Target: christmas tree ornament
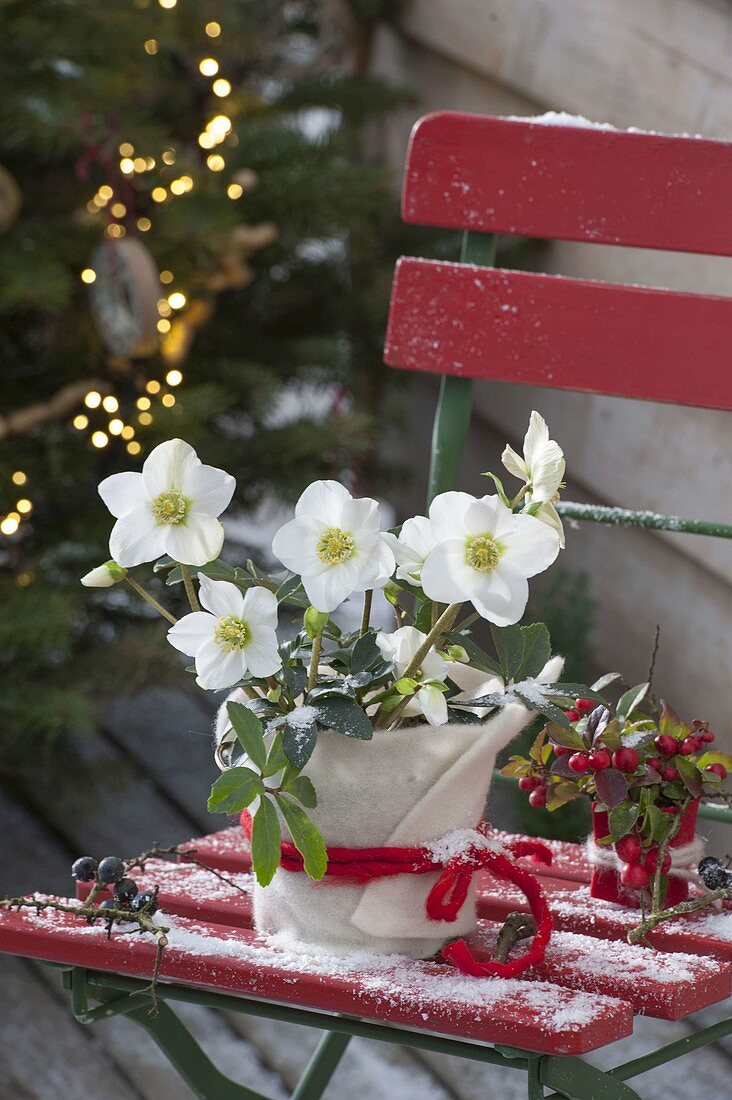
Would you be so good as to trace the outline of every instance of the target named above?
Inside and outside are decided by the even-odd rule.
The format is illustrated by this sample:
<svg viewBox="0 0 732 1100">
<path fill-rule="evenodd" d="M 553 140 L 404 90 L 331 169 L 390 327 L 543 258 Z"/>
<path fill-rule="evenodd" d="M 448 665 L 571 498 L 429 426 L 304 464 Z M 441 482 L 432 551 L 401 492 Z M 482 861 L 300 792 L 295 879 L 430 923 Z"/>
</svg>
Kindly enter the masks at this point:
<svg viewBox="0 0 732 1100">
<path fill-rule="evenodd" d="M 4 166 L 0 165 L 0 234 L 6 232 L 13 224 L 17 218 L 22 204 L 22 198 L 20 189 L 14 177 Z"/>
<path fill-rule="evenodd" d="M 157 268 L 150 252 L 142 242 L 132 236 L 122 239 L 103 242 L 91 256 L 90 267 L 97 275 L 90 288 L 92 311 L 97 330 L 110 351 L 119 356 L 146 357 L 158 351 L 159 338 L 157 326 L 158 318 L 157 302 L 160 295 L 160 280 Z"/>
</svg>

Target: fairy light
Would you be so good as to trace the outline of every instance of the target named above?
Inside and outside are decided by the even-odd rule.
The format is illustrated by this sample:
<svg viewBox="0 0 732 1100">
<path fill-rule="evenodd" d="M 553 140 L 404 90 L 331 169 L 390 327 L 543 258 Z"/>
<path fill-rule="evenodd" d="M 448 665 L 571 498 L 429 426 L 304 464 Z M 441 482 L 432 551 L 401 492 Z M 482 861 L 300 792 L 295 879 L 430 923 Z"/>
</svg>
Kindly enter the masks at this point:
<svg viewBox="0 0 732 1100">
<path fill-rule="evenodd" d="M 213 83 L 212 90 L 215 95 L 220 98 L 225 98 L 231 93 L 232 87 L 229 81 L 223 78 L 218 78 Z"/>
<path fill-rule="evenodd" d="M 88 417 L 83 414 L 79 414 L 75 416 L 72 423 L 74 428 L 81 431 L 88 427 L 89 421 Z"/>
<path fill-rule="evenodd" d="M 13 472 L 11 476 L 11 480 L 14 485 L 19 486 L 24 486 L 27 482 L 27 474 L 23 471 L 18 470 Z"/>
<path fill-rule="evenodd" d="M 166 298 L 159 299 L 157 304 L 158 312 L 162 317 L 169 317 L 172 311 L 172 309 Z"/>
<path fill-rule="evenodd" d="M 237 200 L 243 195 L 243 187 L 237 183 L 230 183 L 227 188 L 227 194 L 230 199 Z"/>
<path fill-rule="evenodd" d="M 188 175 L 184 175 L 180 177 L 180 181 L 184 188 L 184 192 L 188 192 L 192 190 L 194 186 L 194 181 L 192 177 Z"/>
<path fill-rule="evenodd" d="M 134 153 L 134 146 L 128 142 L 124 142 L 119 145 L 118 149 L 120 156 L 126 158 L 131 157 Z"/>
<path fill-rule="evenodd" d="M 162 405 L 166 407 L 172 407 L 177 402 L 175 397 L 172 393 L 164 394 L 161 400 Z"/>
<path fill-rule="evenodd" d="M 215 21 L 210 21 L 205 26 L 205 32 L 208 37 L 215 38 L 219 37 L 221 33 L 221 27 L 219 23 Z"/>
<path fill-rule="evenodd" d="M 166 380 L 167 384 L 174 387 L 179 385 L 183 381 L 183 376 L 180 370 L 176 369 L 171 369 L 166 375 Z"/>
<path fill-rule="evenodd" d="M 161 203 L 167 200 L 167 190 L 160 186 L 158 186 L 152 189 L 151 196 L 154 202 Z"/>
<path fill-rule="evenodd" d="M 225 166 L 225 159 L 219 154 L 212 154 L 207 157 L 206 163 L 209 169 L 213 172 L 218 172 L 223 170 Z"/>
<path fill-rule="evenodd" d="M 166 149 L 162 154 L 162 158 L 163 162 L 167 165 L 171 165 L 175 163 L 176 157 L 175 150 L 171 149 Z"/>
<path fill-rule="evenodd" d="M 114 192 L 112 187 L 106 184 L 99 187 L 98 193 L 99 199 L 106 203 L 108 201 L 113 197 Z"/>
<path fill-rule="evenodd" d="M 120 171 L 126 175 L 131 175 L 134 171 L 134 162 L 130 157 L 125 157 L 120 160 Z"/>
<path fill-rule="evenodd" d="M 168 319 L 162 318 L 157 322 L 157 328 L 158 332 L 164 335 L 170 332 L 171 328 L 171 323 Z"/>
<path fill-rule="evenodd" d="M 135 428 L 131 425 L 124 425 L 124 426 L 120 434 L 122 439 L 126 441 L 133 439 L 135 434 Z"/>
<path fill-rule="evenodd" d="M 145 162 L 146 170 L 151 170 L 156 167 L 156 163 L 155 158 L 150 156 L 145 158 Z"/>
<path fill-rule="evenodd" d="M 160 278 L 161 282 L 165 284 L 169 284 L 173 282 L 174 276 L 172 272 L 168 270 L 163 270 L 160 274 Z"/>
<path fill-rule="evenodd" d="M 116 418 L 110 421 L 108 425 L 108 431 L 111 436 L 121 436 L 124 426 L 123 420 Z"/>
<path fill-rule="evenodd" d="M 84 398 L 84 403 L 87 408 L 94 409 L 99 407 L 101 403 L 101 394 L 93 389 L 92 391 L 88 391 Z"/>
<path fill-rule="evenodd" d="M 93 269 L 89 268 L 85 268 L 81 273 L 80 277 L 82 281 L 86 284 L 92 284 L 96 279 L 96 273 Z"/>
<path fill-rule="evenodd" d="M 208 57 L 201 60 L 198 67 L 201 74 L 208 77 L 215 76 L 219 70 L 219 64 L 217 60 L 211 57 Z"/>
<path fill-rule="evenodd" d="M 144 48 L 146 53 L 151 56 L 158 54 L 158 43 L 156 39 L 150 38 L 144 42 Z"/>
<path fill-rule="evenodd" d="M 136 441 L 132 441 L 127 444 L 126 449 L 128 453 L 132 455 L 136 455 L 140 453 L 141 449 L 141 445 Z"/>
<path fill-rule="evenodd" d="M 94 197 L 86 203 L 86 210 L 92 214 L 98 214 L 100 205 Z"/>
<path fill-rule="evenodd" d="M 32 511 L 33 505 L 31 501 L 27 498 L 21 498 L 16 503 L 16 510 L 23 515 L 27 515 Z"/>
<path fill-rule="evenodd" d="M 198 138 L 199 145 L 204 149 L 210 149 L 214 147 L 216 143 L 216 138 L 211 132 L 202 132 Z"/>
<path fill-rule="evenodd" d="M 147 382 L 146 387 L 147 392 L 151 394 L 156 394 L 160 392 L 161 387 L 161 383 L 157 380 L 152 379 Z"/>
<path fill-rule="evenodd" d="M 133 163 L 133 167 L 135 172 L 139 173 L 143 173 L 147 168 L 147 159 L 141 156 L 139 156 L 134 158 Z"/>
<path fill-rule="evenodd" d="M 111 413 L 116 412 L 119 408 L 119 402 L 117 398 L 111 395 L 104 397 L 102 402 L 102 406 L 104 410 Z"/>
<path fill-rule="evenodd" d="M 143 216 L 143 217 L 138 218 L 136 224 L 138 229 L 142 232 L 148 232 L 151 228 L 152 224 L 149 218 Z"/>
<path fill-rule="evenodd" d="M 149 410 L 151 406 L 151 402 L 149 398 L 145 396 L 142 396 L 137 399 L 136 404 L 137 408 L 143 411 Z"/>
<path fill-rule="evenodd" d="M 177 0 L 158 0 L 160 7 L 166 10 L 171 10 L 177 6 Z"/>
<path fill-rule="evenodd" d="M 31 572 L 22 572 L 16 576 L 15 582 L 18 587 L 26 587 L 32 583 L 35 578 L 35 574 Z"/>
<path fill-rule="evenodd" d="M 108 445 L 109 439 L 108 435 L 104 431 L 98 430 L 91 434 L 91 442 L 94 447 L 98 449 L 101 449 Z"/>
<path fill-rule="evenodd" d="M 19 519 L 15 520 L 12 516 L 9 515 L 0 522 L 0 532 L 6 535 L 11 535 L 17 532 L 19 524 Z"/>
<path fill-rule="evenodd" d="M 153 422 L 153 418 L 150 412 L 141 412 L 138 416 L 139 423 L 143 426 L 149 426 Z"/>
<path fill-rule="evenodd" d="M 105 234 L 112 239 L 122 239 L 126 234 L 126 228 L 122 225 L 118 223 L 112 223 L 106 227 Z"/>
<path fill-rule="evenodd" d="M 168 303 L 172 309 L 181 309 L 186 304 L 187 300 L 186 295 L 180 291 L 175 291 L 169 295 L 167 299 Z"/>
</svg>

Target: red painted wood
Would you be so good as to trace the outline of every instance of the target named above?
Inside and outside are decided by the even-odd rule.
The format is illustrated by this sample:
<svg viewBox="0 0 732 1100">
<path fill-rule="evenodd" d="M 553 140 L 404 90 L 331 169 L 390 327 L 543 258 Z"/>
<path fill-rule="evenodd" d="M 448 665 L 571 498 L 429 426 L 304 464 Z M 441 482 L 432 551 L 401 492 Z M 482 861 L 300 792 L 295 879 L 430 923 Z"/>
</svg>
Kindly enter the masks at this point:
<svg viewBox="0 0 732 1100">
<path fill-rule="evenodd" d="M 426 116 L 415 125 L 408 149 L 402 201 L 403 217 L 407 222 L 481 231 L 732 256 L 732 223 L 729 201 L 732 190 L 732 142 L 567 126 L 549 126 L 525 121 L 446 112 Z"/>
<path fill-rule="evenodd" d="M 561 277 L 415 259 L 401 259 L 396 267 L 384 359 L 390 366 L 462 377 L 484 379 L 732 410 L 732 371 L 729 366 L 732 343 L 732 299 L 599 283 Z"/>
<path fill-rule="evenodd" d="M 285 956 L 257 942 L 256 934 L 242 929 L 229 929 L 174 917 L 161 971 L 163 980 L 366 1018 L 491 1043 L 508 1044 L 530 1050 L 556 1054 L 581 1054 L 632 1033 L 632 1009 L 629 1003 L 594 993 L 588 994 L 537 981 L 481 979 L 465 977 L 438 963 L 410 963 L 374 970 L 319 974 L 312 954 Z M 102 927 L 90 928 L 63 914 L 36 916 L 26 911 L 1 914 L 0 921 L 0 951 L 65 964 L 84 966 L 142 978 L 150 976 L 155 949 L 151 943 L 119 934 L 108 941 Z"/>
</svg>

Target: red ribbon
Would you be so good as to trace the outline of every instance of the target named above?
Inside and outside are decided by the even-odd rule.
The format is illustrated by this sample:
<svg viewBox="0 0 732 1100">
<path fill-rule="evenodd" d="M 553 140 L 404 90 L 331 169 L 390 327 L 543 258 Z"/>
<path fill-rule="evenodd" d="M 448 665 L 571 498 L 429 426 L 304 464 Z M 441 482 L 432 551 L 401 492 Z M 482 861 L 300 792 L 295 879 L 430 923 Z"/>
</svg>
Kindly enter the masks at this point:
<svg viewBox="0 0 732 1100">
<path fill-rule="evenodd" d="M 514 884 L 524 893 L 537 924 L 537 932 L 528 951 L 521 957 L 507 962 L 481 961 L 475 957 L 465 939 L 454 940 L 442 950 L 441 955 L 463 973 L 474 976 L 513 977 L 542 962 L 552 929 L 552 915 L 538 880 L 506 855 L 477 840 L 443 864 L 429 847 L 391 847 L 357 848 L 329 847 L 325 877 L 346 879 L 355 884 L 403 874 L 441 873 L 426 899 L 426 910 L 429 920 L 454 922 L 467 898 L 474 873 L 485 867 L 497 878 Z M 505 842 L 514 859 L 530 855 L 548 865 L 553 861 L 550 848 L 536 841 Z M 303 860 L 293 843 L 282 841 L 280 867 L 291 872 L 303 872 Z M 251 817 L 246 809 L 241 816 L 242 829 L 247 837 L 251 838 Z M 486 836 L 486 826 L 480 825 L 477 831 Z"/>
</svg>

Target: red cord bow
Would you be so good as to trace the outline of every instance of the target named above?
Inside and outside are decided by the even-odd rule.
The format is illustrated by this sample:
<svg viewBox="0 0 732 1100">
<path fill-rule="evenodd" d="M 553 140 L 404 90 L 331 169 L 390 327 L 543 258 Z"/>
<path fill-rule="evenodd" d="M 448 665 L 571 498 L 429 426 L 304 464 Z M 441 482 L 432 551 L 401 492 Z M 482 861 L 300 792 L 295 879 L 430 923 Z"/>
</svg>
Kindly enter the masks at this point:
<svg viewBox="0 0 732 1100">
<path fill-rule="evenodd" d="M 453 941 L 442 950 L 441 955 L 463 973 L 475 976 L 514 977 L 542 961 L 552 931 L 552 916 L 538 880 L 506 855 L 477 839 L 445 863 L 440 862 L 429 847 L 327 848 L 328 860 L 325 877 L 345 879 L 358 883 L 404 874 L 442 873 L 426 898 L 426 915 L 433 921 L 454 922 L 467 898 L 473 876 L 479 869 L 486 868 L 497 878 L 518 886 L 526 897 L 537 924 L 537 932 L 528 951 L 522 957 L 506 962 L 481 961 L 475 958 L 464 939 Z M 548 865 L 552 862 L 552 852 L 538 841 L 514 841 L 505 844 L 514 858 L 531 855 Z M 280 867 L 291 872 L 303 872 L 303 860 L 293 843 L 282 841 Z M 247 837 L 251 838 L 251 817 L 246 809 L 241 816 L 242 829 Z M 476 830 L 485 838 L 485 825 Z"/>
</svg>

